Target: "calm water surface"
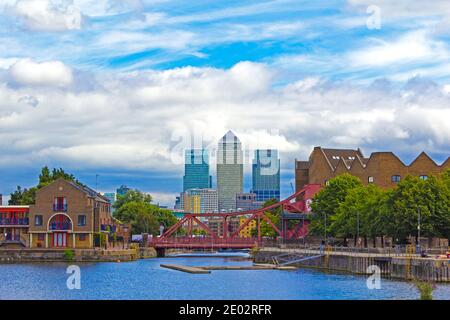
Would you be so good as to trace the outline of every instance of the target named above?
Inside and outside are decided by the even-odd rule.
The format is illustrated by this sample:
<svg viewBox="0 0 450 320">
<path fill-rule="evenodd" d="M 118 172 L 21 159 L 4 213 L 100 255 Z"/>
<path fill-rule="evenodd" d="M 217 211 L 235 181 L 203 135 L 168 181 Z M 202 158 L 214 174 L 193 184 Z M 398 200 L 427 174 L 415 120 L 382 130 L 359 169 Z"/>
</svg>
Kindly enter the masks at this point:
<svg viewBox="0 0 450 320">
<path fill-rule="evenodd" d="M 230 257 L 188 257 L 184 256 L 142 260 L 120 263 L 80 263 L 81 273 L 81 290 L 68 290 L 66 284 L 67 277 L 66 270 L 68 263 L 12 264 L 0 265 L 0 299 L 379 299 L 418 299 L 418 293 L 414 286 L 409 283 L 382 279 L 382 290 L 369 290 L 366 286 L 366 278 L 345 274 L 329 274 L 314 270 L 302 269 L 294 271 L 263 270 L 223 271 L 214 271 L 210 274 L 189 274 L 159 267 L 161 263 L 198 266 L 205 265 L 250 265 L 252 261 L 238 261 Z M 450 299 L 450 285 L 438 285 L 434 294 L 437 299 Z"/>
</svg>

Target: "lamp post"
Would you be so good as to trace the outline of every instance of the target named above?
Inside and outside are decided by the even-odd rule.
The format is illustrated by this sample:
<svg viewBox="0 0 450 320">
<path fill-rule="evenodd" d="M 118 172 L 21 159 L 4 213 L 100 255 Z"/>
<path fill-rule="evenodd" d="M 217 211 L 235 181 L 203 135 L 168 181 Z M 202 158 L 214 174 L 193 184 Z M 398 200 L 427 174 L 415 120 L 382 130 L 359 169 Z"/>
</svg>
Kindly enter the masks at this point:
<svg viewBox="0 0 450 320">
<path fill-rule="evenodd" d="M 421 229 L 421 214 L 420 207 L 418 207 L 418 227 L 417 225 L 418 233 L 418 238 L 417 240 L 420 247 L 420 243 Z"/>
<path fill-rule="evenodd" d="M 357 211 L 357 242 L 359 242 L 359 230 L 360 228 L 359 223 L 360 225 L 359 218 L 359 211 Z"/>
</svg>

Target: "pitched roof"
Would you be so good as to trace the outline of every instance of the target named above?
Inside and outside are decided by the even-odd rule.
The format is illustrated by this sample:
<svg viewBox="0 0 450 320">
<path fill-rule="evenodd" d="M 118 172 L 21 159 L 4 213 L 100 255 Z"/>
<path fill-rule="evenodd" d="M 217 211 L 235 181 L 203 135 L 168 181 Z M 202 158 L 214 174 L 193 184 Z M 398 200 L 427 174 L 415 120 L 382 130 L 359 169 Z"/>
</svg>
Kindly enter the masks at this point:
<svg viewBox="0 0 450 320">
<path fill-rule="evenodd" d="M 240 142 L 239 138 L 232 132 L 234 131 L 229 130 L 219 141 L 219 143 L 229 143 Z"/>
<path fill-rule="evenodd" d="M 364 166 L 366 161 L 360 149 L 355 150 L 351 149 L 341 149 L 321 148 L 324 155 L 334 170 L 336 168 L 340 160 L 342 161 L 347 168 L 350 168 L 354 160 L 362 161 L 360 162 Z"/>
<path fill-rule="evenodd" d="M 436 166 L 439 166 L 436 163 L 426 152 L 422 151 L 410 164 L 409 166 L 413 165 L 415 162 L 421 159 L 425 159 L 431 162 Z"/>
<path fill-rule="evenodd" d="M 110 202 L 108 198 L 105 197 L 99 193 L 92 189 L 86 186 L 82 185 L 80 185 L 72 181 L 61 178 L 60 178 L 54 182 L 61 180 L 84 192 L 85 193 L 89 196 L 96 199 L 96 200 L 100 200 L 106 202 Z"/>
</svg>

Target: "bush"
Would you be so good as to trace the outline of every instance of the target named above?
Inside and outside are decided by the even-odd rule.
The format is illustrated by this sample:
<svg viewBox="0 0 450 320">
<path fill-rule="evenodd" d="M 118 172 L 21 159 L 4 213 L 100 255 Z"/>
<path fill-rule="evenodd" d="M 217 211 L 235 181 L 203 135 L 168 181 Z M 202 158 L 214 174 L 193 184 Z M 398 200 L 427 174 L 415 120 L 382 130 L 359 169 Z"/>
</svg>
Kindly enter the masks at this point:
<svg viewBox="0 0 450 320">
<path fill-rule="evenodd" d="M 422 281 L 416 281 L 415 283 L 420 293 L 420 299 L 423 300 L 433 300 L 433 285 L 428 282 Z"/>
<path fill-rule="evenodd" d="M 73 261 L 74 257 L 74 251 L 70 249 L 66 249 L 65 251 L 64 249 L 64 253 L 63 256 L 66 261 Z"/>
</svg>

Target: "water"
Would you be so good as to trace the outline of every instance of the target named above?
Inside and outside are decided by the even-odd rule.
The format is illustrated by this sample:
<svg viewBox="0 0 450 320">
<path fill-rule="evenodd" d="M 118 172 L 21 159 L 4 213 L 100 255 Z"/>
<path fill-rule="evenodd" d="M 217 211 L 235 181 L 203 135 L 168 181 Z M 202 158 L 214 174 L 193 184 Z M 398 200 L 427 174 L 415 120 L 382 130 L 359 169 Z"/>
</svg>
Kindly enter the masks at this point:
<svg viewBox="0 0 450 320">
<path fill-rule="evenodd" d="M 294 271 L 262 270 L 214 271 L 210 274 L 189 274 L 160 267 L 160 263 L 198 266 L 205 265 L 250 265 L 251 261 L 219 256 L 211 257 L 181 257 L 150 259 L 119 263 L 80 263 L 81 273 L 81 290 L 68 290 L 66 284 L 67 277 L 66 270 L 68 263 L 12 264 L 0 265 L 0 299 L 203 299 L 207 300 L 216 299 L 368 299 L 418 299 L 418 292 L 411 283 L 383 279 L 380 290 L 367 290 L 365 277 L 342 274 L 331 274 L 309 269 L 301 269 Z M 450 299 L 450 285 L 438 285 L 433 295 L 438 299 Z"/>
</svg>

